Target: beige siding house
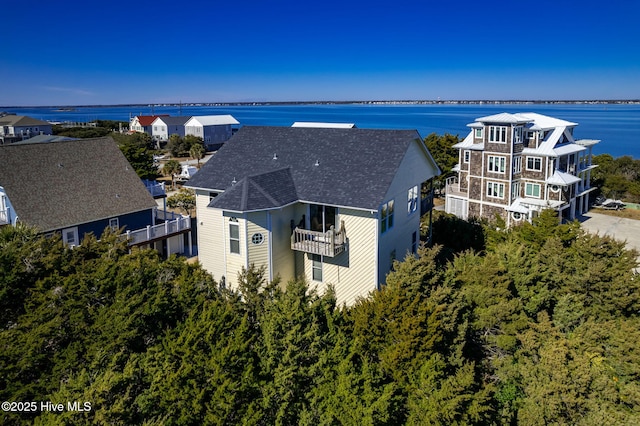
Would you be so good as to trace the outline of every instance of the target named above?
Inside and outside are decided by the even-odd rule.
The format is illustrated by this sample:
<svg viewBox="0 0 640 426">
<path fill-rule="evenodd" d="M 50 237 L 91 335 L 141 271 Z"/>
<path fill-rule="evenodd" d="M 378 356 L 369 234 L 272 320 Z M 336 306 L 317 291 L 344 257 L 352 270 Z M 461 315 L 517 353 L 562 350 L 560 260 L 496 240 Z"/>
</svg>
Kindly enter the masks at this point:
<svg viewBox="0 0 640 426">
<path fill-rule="evenodd" d="M 419 243 L 420 214 L 424 213 L 423 190 L 440 172 L 417 131 L 375 130 L 348 128 L 293 127 L 255 127 L 245 126 L 190 180 L 189 186 L 196 190 L 199 258 L 205 269 L 232 288 L 236 287 L 238 272 L 252 264 L 265 266 L 269 280 L 280 277 L 284 282 L 303 275 L 311 286 L 322 292 L 331 284 L 335 289 L 338 302 L 350 304 L 380 287 L 395 260 L 415 252 Z"/>
</svg>

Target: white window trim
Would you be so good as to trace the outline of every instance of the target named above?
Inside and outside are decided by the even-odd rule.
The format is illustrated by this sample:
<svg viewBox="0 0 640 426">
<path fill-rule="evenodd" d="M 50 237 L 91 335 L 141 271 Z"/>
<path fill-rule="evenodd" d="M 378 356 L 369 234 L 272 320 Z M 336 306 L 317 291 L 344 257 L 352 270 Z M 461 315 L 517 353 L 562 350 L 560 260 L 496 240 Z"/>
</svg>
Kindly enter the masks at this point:
<svg viewBox="0 0 640 426">
<path fill-rule="evenodd" d="M 538 183 L 527 182 L 526 184 L 525 182 L 525 197 L 534 198 L 541 198 L 541 185 Z M 532 188 L 534 187 L 537 186 L 538 188 L 538 196 L 535 195 L 529 195 L 527 189 L 528 187 Z M 533 190 L 532 193 L 533 194 Z"/>
<path fill-rule="evenodd" d="M 522 156 L 514 156 L 513 159 L 513 172 L 514 174 L 521 173 L 522 171 Z"/>
<path fill-rule="evenodd" d="M 487 182 L 486 191 L 485 193 L 488 198 L 504 199 L 504 195 L 505 185 L 504 183 L 496 182 Z M 494 191 L 498 194 L 499 195 L 493 195 Z"/>
<path fill-rule="evenodd" d="M 381 222 L 380 227 L 381 234 L 388 232 L 393 228 L 395 223 L 394 218 L 395 210 L 394 199 L 388 201 L 381 206 L 380 214 L 380 218 Z M 383 217 L 383 212 L 386 207 L 387 215 Z M 384 225 L 384 231 L 383 228 L 383 223 Z M 391 213 L 389 214 L 389 210 Z"/>
<path fill-rule="evenodd" d="M 542 171 L 542 157 L 533 156 L 529 156 L 527 157 L 526 166 L 526 170 L 529 171 L 538 171 L 538 172 Z M 529 168 L 529 159 L 530 159 L 534 160 L 534 164 L 536 159 L 539 160 L 540 166 L 540 168 L 539 169 L 535 168 Z"/>
<path fill-rule="evenodd" d="M 488 142 L 494 143 L 498 143 L 507 144 L 507 139 L 508 131 L 509 127 L 505 126 L 489 126 L 489 138 Z M 500 136 L 504 136 L 503 140 L 501 140 Z"/>
<path fill-rule="evenodd" d="M 113 218 L 109 219 L 109 227 L 114 231 L 118 231 L 119 227 L 119 220 L 116 216 L 116 218 Z"/>
<path fill-rule="evenodd" d="M 319 282 L 323 282 L 323 261 L 322 256 L 319 255 L 312 255 L 311 258 L 311 277 L 313 281 Z M 314 275 L 314 271 L 319 271 L 320 276 L 320 280 L 316 279 Z M 317 256 L 317 257 L 320 260 L 316 260 L 316 257 Z"/>
<path fill-rule="evenodd" d="M 482 139 L 483 137 L 483 128 L 475 128 L 474 133 L 474 137 L 477 139 Z M 479 131 L 479 136 L 478 134 Z"/>
<path fill-rule="evenodd" d="M 74 228 L 69 228 L 63 229 L 62 233 L 62 237 L 64 244 L 70 246 L 70 247 L 77 246 L 79 243 L 78 239 L 79 241 L 78 228 L 76 227 L 72 227 Z M 68 232 L 73 232 L 73 241 L 70 242 L 67 236 Z"/>
<path fill-rule="evenodd" d="M 416 212 L 418 208 L 418 202 L 419 194 L 418 185 L 416 185 L 408 189 L 408 215 L 410 215 Z"/>
<path fill-rule="evenodd" d="M 240 236 L 240 227 L 238 222 L 236 218 L 231 218 L 229 221 L 229 234 L 228 238 L 229 244 L 229 253 L 231 254 L 235 254 L 240 255 L 241 251 Z M 231 226 L 235 226 L 237 228 L 238 238 L 233 238 L 231 235 Z M 231 242 L 233 241 L 237 241 L 238 245 L 238 250 L 237 252 L 233 251 Z"/>
<path fill-rule="evenodd" d="M 487 172 L 493 173 L 504 174 L 506 171 L 506 157 L 504 156 L 489 155 L 487 159 Z M 490 169 L 491 165 L 493 165 L 494 169 Z M 498 165 L 497 169 L 496 171 L 496 164 Z"/>
<path fill-rule="evenodd" d="M 463 163 L 467 163 L 467 165 L 470 161 L 471 151 L 469 150 L 464 150 L 463 153 Z"/>
</svg>

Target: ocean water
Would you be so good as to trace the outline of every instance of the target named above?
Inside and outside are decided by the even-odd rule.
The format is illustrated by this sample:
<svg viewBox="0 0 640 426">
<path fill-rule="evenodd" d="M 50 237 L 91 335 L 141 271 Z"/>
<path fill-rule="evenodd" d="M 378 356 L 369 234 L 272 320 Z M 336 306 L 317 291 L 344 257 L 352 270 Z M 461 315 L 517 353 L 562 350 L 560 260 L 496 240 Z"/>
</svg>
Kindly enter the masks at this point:
<svg viewBox="0 0 640 426">
<path fill-rule="evenodd" d="M 448 133 L 465 137 L 469 130 L 467 125 L 477 118 L 502 112 L 534 112 L 578 123 L 573 135 L 579 139 L 598 139 L 602 141 L 594 147 L 594 154 L 608 153 L 615 157 L 629 155 L 640 160 L 640 104 L 428 104 L 424 105 L 406 104 L 304 104 L 298 105 L 190 106 L 120 106 L 76 107 L 72 110 L 62 111 L 55 108 L 11 108 L 6 111 L 50 121 L 89 121 L 97 119 L 128 121 L 130 117 L 137 115 L 166 114 L 177 116 L 231 114 L 243 125 L 262 125 L 289 126 L 296 121 L 333 122 L 352 123 L 361 128 L 400 129 L 416 129 L 424 137 L 431 133 L 443 134 Z"/>
</svg>

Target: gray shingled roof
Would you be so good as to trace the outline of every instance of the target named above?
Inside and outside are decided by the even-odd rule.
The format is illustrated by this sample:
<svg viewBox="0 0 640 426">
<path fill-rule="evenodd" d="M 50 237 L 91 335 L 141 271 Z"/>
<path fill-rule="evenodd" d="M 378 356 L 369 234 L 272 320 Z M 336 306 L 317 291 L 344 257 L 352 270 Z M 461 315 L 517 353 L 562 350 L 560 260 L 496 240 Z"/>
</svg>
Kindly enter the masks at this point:
<svg viewBox="0 0 640 426">
<path fill-rule="evenodd" d="M 52 125 L 49 122 L 27 116 L 17 115 L 7 115 L 0 118 L 0 124 L 8 126 L 31 126 Z"/>
<path fill-rule="evenodd" d="M 157 205 L 111 137 L 100 138 L 48 143 L 16 144 L 0 146 L 0 184 L 5 190 L 21 221 L 37 227 L 44 232 L 152 208 Z"/>
<path fill-rule="evenodd" d="M 171 126 L 172 125 L 183 125 L 193 117 L 191 116 L 160 116 L 159 118 L 167 125 Z"/>
<path fill-rule="evenodd" d="M 282 169 L 253 176 L 249 176 L 234 184 L 222 194 L 212 200 L 209 206 L 239 212 L 254 211 L 277 208 L 295 202 L 298 198 L 294 182 L 292 177 L 290 168 Z"/>
<path fill-rule="evenodd" d="M 189 182 L 188 187 L 230 192 L 217 197 L 210 205 L 224 209 L 244 211 L 255 209 L 260 206 L 276 205 L 292 198 L 294 188 L 298 200 L 329 205 L 344 206 L 372 210 L 378 209 L 397 171 L 409 145 L 417 140 L 422 143 L 420 136 L 416 130 L 387 130 L 244 126 L 213 156 Z M 245 199 L 243 194 L 258 197 L 259 187 L 277 201 Z M 291 182 L 270 173 L 287 169 L 291 177 Z M 286 196 L 279 200 L 272 195 L 280 183 Z"/>
</svg>

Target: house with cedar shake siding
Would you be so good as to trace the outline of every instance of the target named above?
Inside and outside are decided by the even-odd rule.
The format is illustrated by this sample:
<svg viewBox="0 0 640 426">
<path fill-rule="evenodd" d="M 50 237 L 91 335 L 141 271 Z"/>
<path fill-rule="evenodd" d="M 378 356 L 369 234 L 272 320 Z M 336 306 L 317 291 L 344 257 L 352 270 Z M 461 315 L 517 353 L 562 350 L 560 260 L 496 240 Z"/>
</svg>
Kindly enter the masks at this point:
<svg viewBox="0 0 640 426">
<path fill-rule="evenodd" d="M 573 135 L 577 123 L 567 121 L 535 113 L 503 113 L 480 118 L 468 125 L 471 129 L 465 140 L 453 146 L 459 150 L 459 162 L 454 168 L 458 175 L 448 179 L 446 186 L 445 211 L 464 219 L 473 217 L 493 219 L 500 215 L 509 226 L 525 220 L 530 221 L 544 209 L 550 208 L 558 211 L 559 217 L 565 220 L 572 220 L 589 210 L 589 195 L 595 188 L 590 186 L 591 172 L 597 166 L 592 163 L 592 147 L 600 141 L 588 139 L 576 140 Z"/>
<path fill-rule="evenodd" d="M 394 260 L 416 252 L 420 237 L 420 217 L 426 203 L 421 202 L 422 191 L 440 171 L 416 130 L 375 130 L 350 128 L 276 127 L 243 126 L 202 168 L 187 184 L 196 191 L 199 262 L 218 280 L 233 288 L 237 285 L 238 272 L 252 264 L 264 266 L 269 280 L 279 277 L 285 282 L 296 277 L 305 277 L 308 283 L 322 292 L 331 284 L 335 287 L 338 303 L 351 304 L 375 290 L 384 282 Z"/>
</svg>

